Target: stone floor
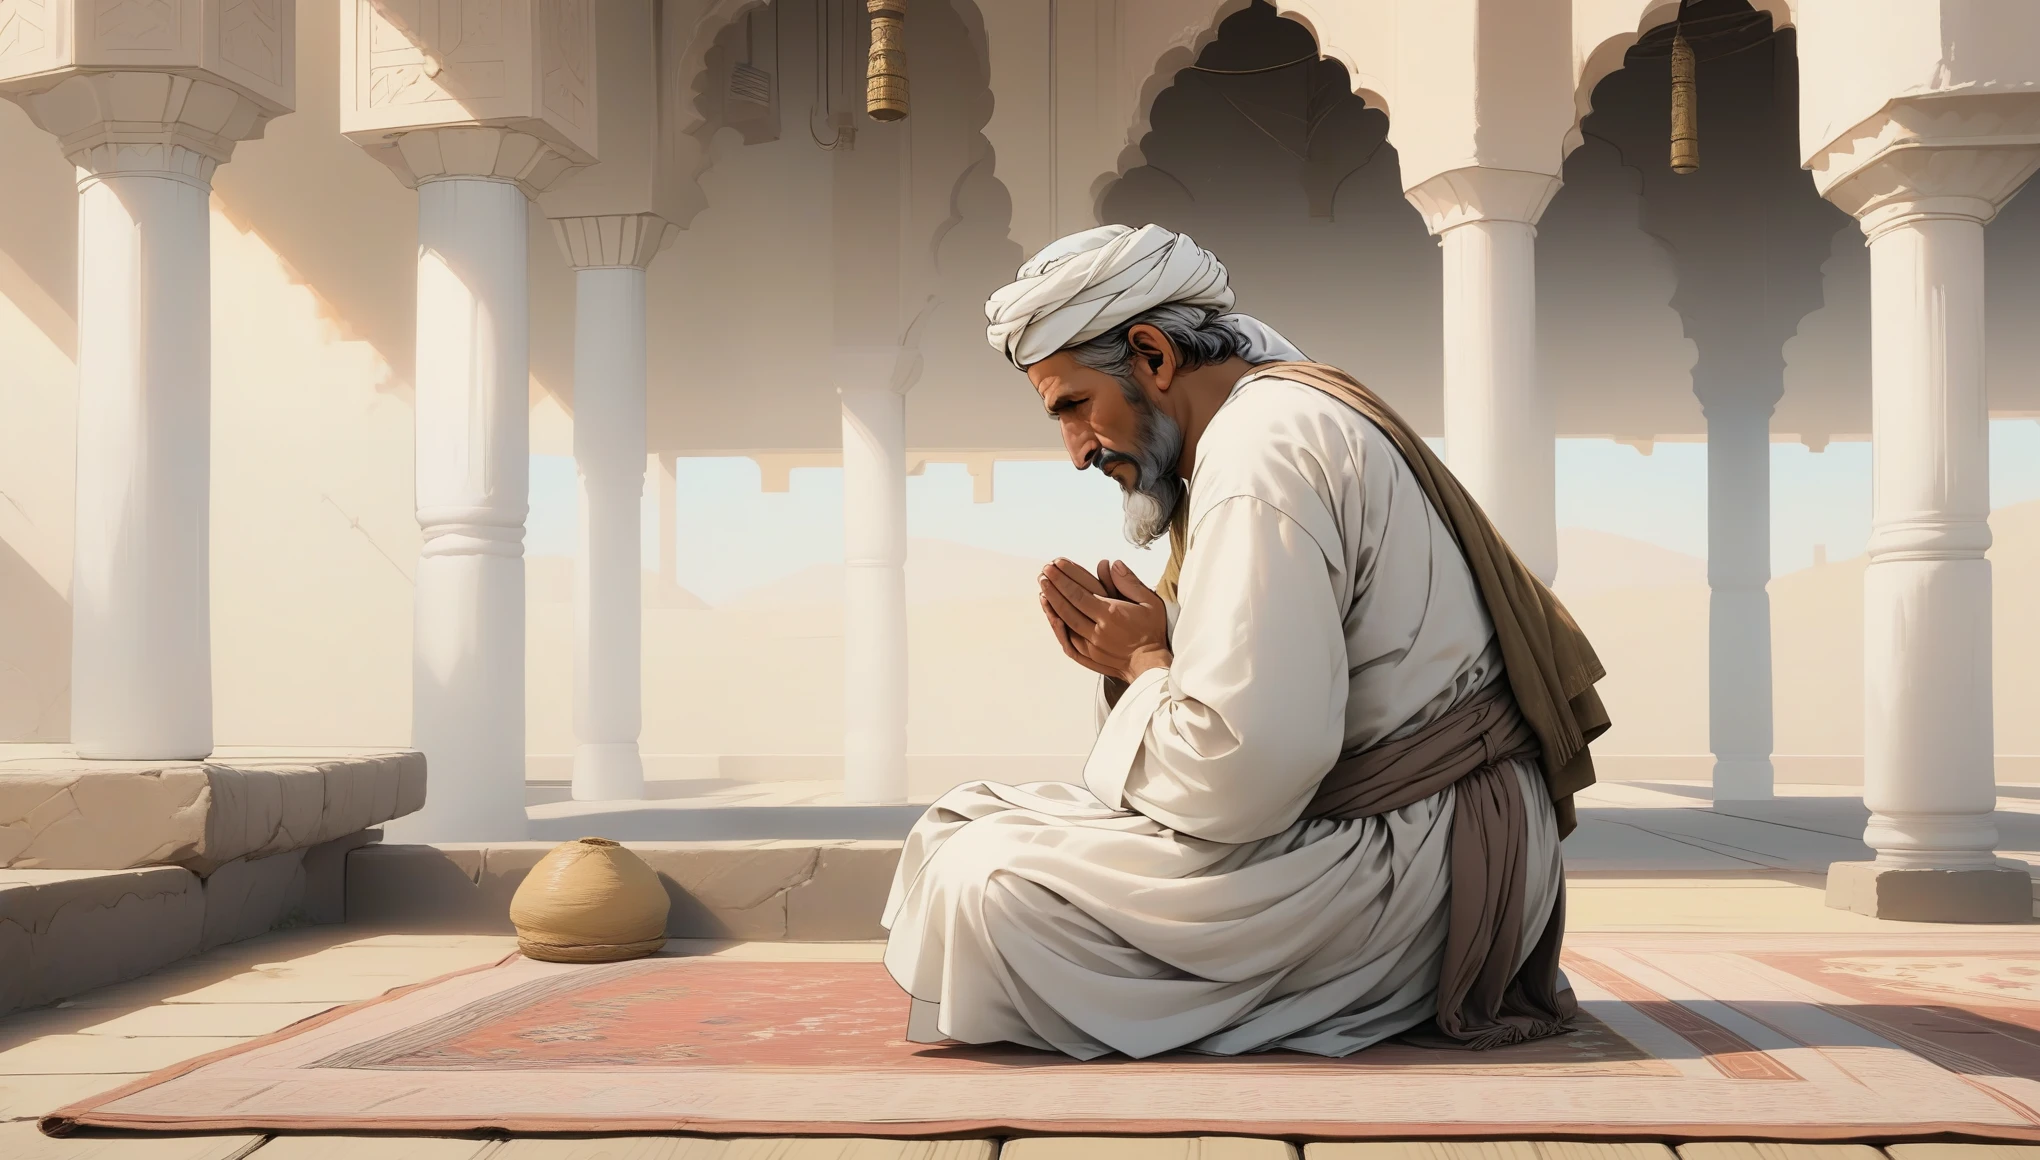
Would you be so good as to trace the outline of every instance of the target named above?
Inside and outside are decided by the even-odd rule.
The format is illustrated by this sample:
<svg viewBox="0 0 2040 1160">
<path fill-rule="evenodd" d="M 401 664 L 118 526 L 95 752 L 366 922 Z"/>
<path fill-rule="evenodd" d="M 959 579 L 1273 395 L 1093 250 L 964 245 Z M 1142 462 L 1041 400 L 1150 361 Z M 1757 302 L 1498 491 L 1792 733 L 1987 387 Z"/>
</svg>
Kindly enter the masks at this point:
<svg viewBox="0 0 2040 1160">
<path fill-rule="evenodd" d="M 1867 818 L 1858 788 L 1832 785 L 1782 785 L 1770 801 L 1714 804 L 1706 782 L 1603 782 L 1578 797 L 1581 827 L 1566 843 L 1568 866 L 1576 873 L 1652 871 L 1713 872 L 1776 870 L 1821 874 L 1832 861 L 1868 860 L 1873 854 L 1859 841 Z M 839 781 L 748 782 L 699 779 L 648 782 L 644 802 L 574 802 L 567 782 L 537 781 L 526 783 L 533 839 L 567 840 L 586 834 L 626 841 L 779 838 L 883 839 L 904 837 L 926 802 L 897 806 L 854 806 L 844 802 Z M 1998 807 L 2001 855 L 2040 866 L 2040 785 L 2002 785 Z"/>
<path fill-rule="evenodd" d="M 204 953 L 144 978 L 92 991 L 51 1007 L 0 1018 L 0 1158 L 22 1160 L 235 1160 L 259 1151 L 261 1160 L 325 1160 L 362 1155 L 382 1160 L 663 1160 L 996 1160 L 994 1141 L 774 1140 L 653 1137 L 475 1139 L 320 1136 L 87 1137 L 48 1141 L 34 1128 L 35 1117 L 175 1062 L 257 1037 L 337 1005 L 502 957 L 515 946 L 507 936 L 399 933 L 339 925 L 278 932 Z M 1572 870 L 1567 926 L 1578 931 L 1868 931 L 1938 929 L 1884 921 L 1825 907 L 1820 867 L 1833 858 L 1863 856 L 1849 821 L 1861 807 L 1827 786 L 1755 806 L 1710 807 L 1703 787 L 1657 783 L 1598 786 L 1582 809 L 1582 829 L 1568 845 Z M 1007 1141 L 1003 1160 L 1675 1160 L 1659 1143 L 1304 1144 L 1242 1138 L 1155 1137 L 1136 1139 L 1047 1138 Z M 673 949 L 745 959 L 877 959 L 877 943 L 678 943 Z M 1875 1149 L 1764 1145 L 1681 1146 L 1677 1160 L 1887 1160 Z M 2040 789 L 2006 786 L 1999 813 L 2008 849 L 2040 863 Z M 1888 1160 L 2040 1160 L 2040 1148 L 1905 1144 L 1890 1148 Z"/>
<path fill-rule="evenodd" d="M 497 1140 L 437 1137 L 296 1137 L 217 1136 L 153 1141 L 21 1140 L 30 1150 L 4 1153 L 14 1160 L 79 1157 L 100 1160 L 238 1160 L 255 1154 L 261 1160 L 540 1160 L 2040 1160 L 2040 1147 L 1946 1144 L 1894 1145 L 1886 1150 L 1854 1145 L 1788 1145 L 1722 1142 L 1669 1147 L 1660 1143 L 1476 1142 L 1292 1143 L 1280 1140 L 1228 1137 L 1047 1137 L 1010 1140 L 732 1139 L 649 1137 L 528 1138 Z M 14 1143 L 6 1126 L 0 1126 L 0 1148 Z"/>
</svg>

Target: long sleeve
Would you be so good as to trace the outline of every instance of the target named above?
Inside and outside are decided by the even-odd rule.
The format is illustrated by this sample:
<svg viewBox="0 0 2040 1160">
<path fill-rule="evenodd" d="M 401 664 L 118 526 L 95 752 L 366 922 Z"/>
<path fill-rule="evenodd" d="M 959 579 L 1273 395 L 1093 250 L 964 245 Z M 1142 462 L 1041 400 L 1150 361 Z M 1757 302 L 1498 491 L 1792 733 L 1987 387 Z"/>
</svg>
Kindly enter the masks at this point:
<svg viewBox="0 0 2040 1160">
<path fill-rule="evenodd" d="M 1108 806 L 1133 809 L 1188 835 L 1232 844 L 1277 834 L 1297 819 L 1342 747 L 1349 684 L 1344 630 L 1328 557 L 1302 525 L 1262 499 L 1236 494 L 1201 515 L 1181 577 L 1182 604 L 1172 638 L 1172 667 L 1150 670 L 1129 685 L 1108 714 L 1084 772 L 1086 783 Z"/>
</svg>

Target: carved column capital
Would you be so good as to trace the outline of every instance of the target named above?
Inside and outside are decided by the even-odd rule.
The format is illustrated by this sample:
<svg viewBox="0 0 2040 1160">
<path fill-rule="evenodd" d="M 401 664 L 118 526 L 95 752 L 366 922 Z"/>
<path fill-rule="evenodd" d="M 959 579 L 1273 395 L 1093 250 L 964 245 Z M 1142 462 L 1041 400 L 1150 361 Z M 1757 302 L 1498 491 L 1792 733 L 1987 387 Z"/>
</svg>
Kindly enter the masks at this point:
<svg viewBox="0 0 2040 1160">
<path fill-rule="evenodd" d="M 413 188 L 431 181 L 455 178 L 498 180 L 516 185 L 531 199 L 586 161 L 555 143 L 512 128 L 458 124 L 394 132 L 381 142 L 366 146 L 368 153 L 389 167 L 405 185 Z"/>
<path fill-rule="evenodd" d="M 1948 217 L 1987 223 L 2040 165 L 2040 94 L 1994 94 L 1934 97 L 1897 101 L 1814 154 L 1807 164 L 1822 195 L 1857 218 L 1871 240 L 1905 223 Z"/>
<path fill-rule="evenodd" d="M 0 86 L 0 91 L 21 106 L 39 127 L 57 137 L 68 160 L 91 176 L 126 173 L 161 176 L 209 187 L 214 170 L 229 159 L 237 142 L 260 136 L 267 120 L 281 109 L 209 80 L 164 72 L 70 72 L 41 90 L 24 91 L 26 86 Z"/>
<path fill-rule="evenodd" d="M 1428 231 L 1435 237 L 1455 227 L 1477 221 L 1514 221 L 1534 226 L 1562 183 L 1557 176 L 1529 171 L 1472 166 L 1440 173 L 1406 190 L 1406 197 L 1422 214 Z"/>
<path fill-rule="evenodd" d="M 678 234 L 679 228 L 657 214 L 640 213 L 589 216 L 557 217 L 551 219 L 555 235 L 570 266 L 577 268 L 645 268 Z"/>
</svg>

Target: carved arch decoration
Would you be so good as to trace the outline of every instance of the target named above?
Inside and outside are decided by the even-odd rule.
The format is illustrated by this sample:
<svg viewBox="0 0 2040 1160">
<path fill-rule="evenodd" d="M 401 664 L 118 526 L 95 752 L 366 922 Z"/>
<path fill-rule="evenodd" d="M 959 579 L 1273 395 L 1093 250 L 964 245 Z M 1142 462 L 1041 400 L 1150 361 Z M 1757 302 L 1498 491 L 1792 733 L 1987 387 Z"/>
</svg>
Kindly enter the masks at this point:
<svg viewBox="0 0 2040 1160">
<path fill-rule="evenodd" d="M 662 176 L 672 184 L 674 201 L 683 208 L 675 223 L 685 229 L 708 202 L 700 181 L 713 162 L 709 141 L 723 126 L 712 112 L 715 103 L 704 99 L 717 74 L 712 58 L 720 41 L 736 25 L 756 12 L 769 11 L 776 0 L 656 0 L 658 49 L 659 159 Z M 981 69 L 989 77 L 988 44 L 982 15 L 975 0 L 954 0 L 953 11 L 964 24 Z"/>
<path fill-rule="evenodd" d="M 1151 131 L 1154 103 L 1217 38 L 1221 23 L 1251 6 L 1252 0 L 1103 0 L 1120 8 L 1121 64 L 1146 62 L 1141 80 L 1130 94 L 1121 132 L 1110 137 L 1102 133 L 1057 160 L 1089 176 L 1087 209 L 1095 222 L 1100 199 L 1116 180 L 1148 163 L 1141 144 Z M 1266 0 L 1279 16 L 1301 25 L 1317 45 L 1319 58 L 1343 65 L 1353 92 L 1371 107 L 1389 115 L 1393 145 L 1394 121 L 1392 113 L 1396 0 Z"/>
<path fill-rule="evenodd" d="M 1592 100 L 1595 89 L 1605 79 L 1623 67 L 1626 55 L 1649 31 L 1673 21 L 1680 7 L 1680 0 L 1631 0 L 1626 4 L 1583 5 L 1574 0 L 1574 117 L 1563 144 L 1563 154 L 1568 155 L 1584 142 L 1582 124 L 1593 111 Z M 1796 27 L 1794 0 L 1746 0 L 1755 12 L 1770 16 L 1774 32 Z"/>
</svg>

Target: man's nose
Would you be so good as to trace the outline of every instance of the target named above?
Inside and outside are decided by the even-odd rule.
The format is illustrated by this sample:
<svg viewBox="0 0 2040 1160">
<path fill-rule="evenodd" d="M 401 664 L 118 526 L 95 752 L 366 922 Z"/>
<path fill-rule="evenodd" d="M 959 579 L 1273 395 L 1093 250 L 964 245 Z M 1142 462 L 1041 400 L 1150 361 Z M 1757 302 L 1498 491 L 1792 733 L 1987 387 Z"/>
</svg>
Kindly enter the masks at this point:
<svg viewBox="0 0 2040 1160">
<path fill-rule="evenodd" d="M 1073 464 L 1079 470 L 1089 469 L 1102 447 L 1096 437 L 1088 433 L 1070 432 L 1065 435 L 1066 446 Z"/>
</svg>

